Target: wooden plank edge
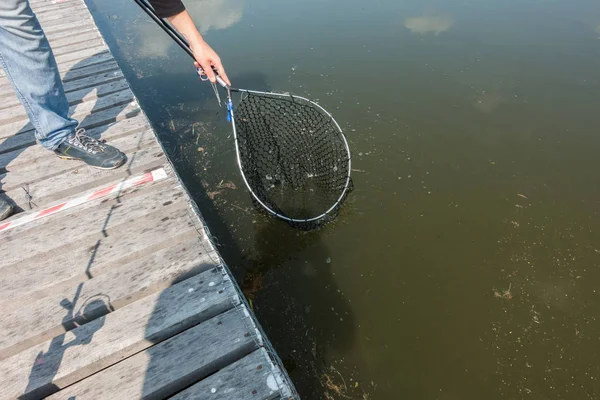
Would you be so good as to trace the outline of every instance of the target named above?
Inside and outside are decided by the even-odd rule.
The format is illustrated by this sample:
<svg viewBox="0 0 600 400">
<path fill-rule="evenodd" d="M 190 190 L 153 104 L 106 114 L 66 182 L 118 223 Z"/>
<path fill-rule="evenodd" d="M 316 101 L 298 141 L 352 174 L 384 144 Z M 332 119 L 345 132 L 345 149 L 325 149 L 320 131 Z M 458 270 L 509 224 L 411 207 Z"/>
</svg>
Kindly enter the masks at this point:
<svg viewBox="0 0 600 400">
<path fill-rule="evenodd" d="M 162 249 L 154 247 L 146 250 L 141 258 L 120 266 L 111 273 L 102 274 L 91 279 L 78 282 L 76 286 L 68 288 L 51 296 L 42 298 L 20 309 L 5 313 L 1 319 L 3 323 L 1 330 L 6 331 L 0 344 L 0 360 L 8 358 L 29 348 L 105 315 L 160 291 L 164 290 L 177 283 L 203 272 L 216 267 L 210 254 L 199 251 L 198 237 L 185 232 L 179 236 L 192 237 L 176 246 Z M 79 298 L 85 303 L 99 293 L 109 299 L 107 306 L 91 303 L 86 308 L 84 313 L 73 315 L 74 304 L 65 312 L 63 301 L 77 292 L 81 286 Z M 22 332 L 12 337 L 8 334 L 13 327 Z M 180 258 L 168 264 L 164 264 L 179 254 L 183 254 Z"/>
<path fill-rule="evenodd" d="M 283 382 L 279 374 L 264 348 L 259 348 L 250 354 L 197 383 L 185 390 L 170 398 L 170 400 L 185 400 L 208 399 L 212 398 L 222 400 L 275 400 L 283 397 L 288 398 L 290 394 L 281 389 Z"/>
<path fill-rule="evenodd" d="M 104 398 L 110 398 L 114 400 L 151 399 L 163 399 L 226 366 L 252 352 L 257 347 L 250 332 L 244 330 L 244 322 L 235 310 L 230 310 L 179 334 L 97 374 L 57 393 L 48 399 L 59 399 L 76 398 L 80 400 Z"/>
<path fill-rule="evenodd" d="M 114 364 L 231 309 L 239 299 L 229 283 L 222 277 L 218 270 L 209 270 L 175 285 L 161 292 L 145 298 L 74 329 L 48 342 L 43 343 L 15 356 L 0 362 L 0 397 L 30 399 L 48 396 L 57 390 L 73 384 Z M 62 346 L 68 346 L 71 351 L 65 351 Z"/>
</svg>

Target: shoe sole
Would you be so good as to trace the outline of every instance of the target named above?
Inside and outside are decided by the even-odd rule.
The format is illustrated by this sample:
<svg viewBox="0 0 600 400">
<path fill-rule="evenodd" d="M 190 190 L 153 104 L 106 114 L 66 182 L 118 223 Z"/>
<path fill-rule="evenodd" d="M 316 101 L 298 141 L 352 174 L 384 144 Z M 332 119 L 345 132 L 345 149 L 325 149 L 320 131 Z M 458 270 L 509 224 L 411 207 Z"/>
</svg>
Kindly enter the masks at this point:
<svg viewBox="0 0 600 400">
<path fill-rule="evenodd" d="M 127 159 L 125 158 L 118 164 L 112 167 L 104 167 L 94 166 L 86 163 L 86 166 L 87 165 L 93 168 L 101 170 L 111 170 L 116 169 L 120 167 L 125 163 Z M 84 161 L 81 159 L 72 157 L 68 157 L 60 155 L 57 155 L 58 158 L 63 160 L 72 161 Z"/>
</svg>

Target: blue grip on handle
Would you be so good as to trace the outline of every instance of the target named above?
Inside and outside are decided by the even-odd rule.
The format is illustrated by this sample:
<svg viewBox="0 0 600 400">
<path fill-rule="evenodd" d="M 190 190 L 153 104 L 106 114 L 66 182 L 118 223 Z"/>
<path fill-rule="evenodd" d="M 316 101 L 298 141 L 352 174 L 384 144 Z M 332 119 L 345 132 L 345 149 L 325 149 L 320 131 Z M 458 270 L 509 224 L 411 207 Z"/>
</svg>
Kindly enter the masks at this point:
<svg viewBox="0 0 600 400">
<path fill-rule="evenodd" d="M 232 121 L 232 115 L 233 107 L 232 102 L 230 99 L 227 104 L 227 110 L 228 108 L 227 117 L 227 121 L 230 122 Z"/>
</svg>

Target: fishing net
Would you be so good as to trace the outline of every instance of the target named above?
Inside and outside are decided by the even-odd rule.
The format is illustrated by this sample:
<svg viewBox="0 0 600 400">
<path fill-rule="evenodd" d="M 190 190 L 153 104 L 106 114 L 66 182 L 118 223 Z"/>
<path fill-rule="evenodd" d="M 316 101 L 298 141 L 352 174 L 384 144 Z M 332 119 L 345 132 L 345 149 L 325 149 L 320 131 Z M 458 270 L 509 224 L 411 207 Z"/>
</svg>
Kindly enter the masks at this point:
<svg viewBox="0 0 600 400">
<path fill-rule="evenodd" d="M 242 100 L 236 108 L 235 122 L 241 170 L 257 204 L 261 206 L 269 213 L 286 221 L 295 227 L 308 230 L 317 228 L 334 219 L 352 186 L 350 175 L 350 155 L 347 142 L 337 123 L 324 109 L 309 100 L 295 96 L 258 92 L 244 92 Z"/>
</svg>

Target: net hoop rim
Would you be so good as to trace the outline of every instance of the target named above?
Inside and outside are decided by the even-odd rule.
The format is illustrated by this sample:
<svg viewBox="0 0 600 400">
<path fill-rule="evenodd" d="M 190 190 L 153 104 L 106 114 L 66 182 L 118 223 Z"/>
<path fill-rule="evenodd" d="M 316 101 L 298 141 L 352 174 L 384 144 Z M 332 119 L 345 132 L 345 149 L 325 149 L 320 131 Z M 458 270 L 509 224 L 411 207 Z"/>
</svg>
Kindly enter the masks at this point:
<svg viewBox="0 0 600 400">
<path fill-rule="evenodd" d="M 347 139 L 338 123 L 330 113 L 317 103 L 304 97 L 287 94 L 240 89 L 230 89 L 235 92 L 282 97 L 287 97 L 293 99 L 300 99 L 309 103 L 315 106 L 331 119 L 340 134 L 346 149 L 348 157 L 348 172 L 344 189 L 334 204 L 325 212 L 318 216 L 307 219 L 301 219 L 289 218 L 274 211 L 269 207 L 257 196 L 248 183 L 243 169 L 239 150 L 236 127 L 234 111 L 230 110 L 236 151 L 236 156 L 241 175 L 248 189 L 257 202 L 271 214 L 286 221 L 296 223 L 305 223 L 314 222 L 325 217 L 339 205 L 348 193 L 351 185 L 351 154 Z"/>
</svg>

